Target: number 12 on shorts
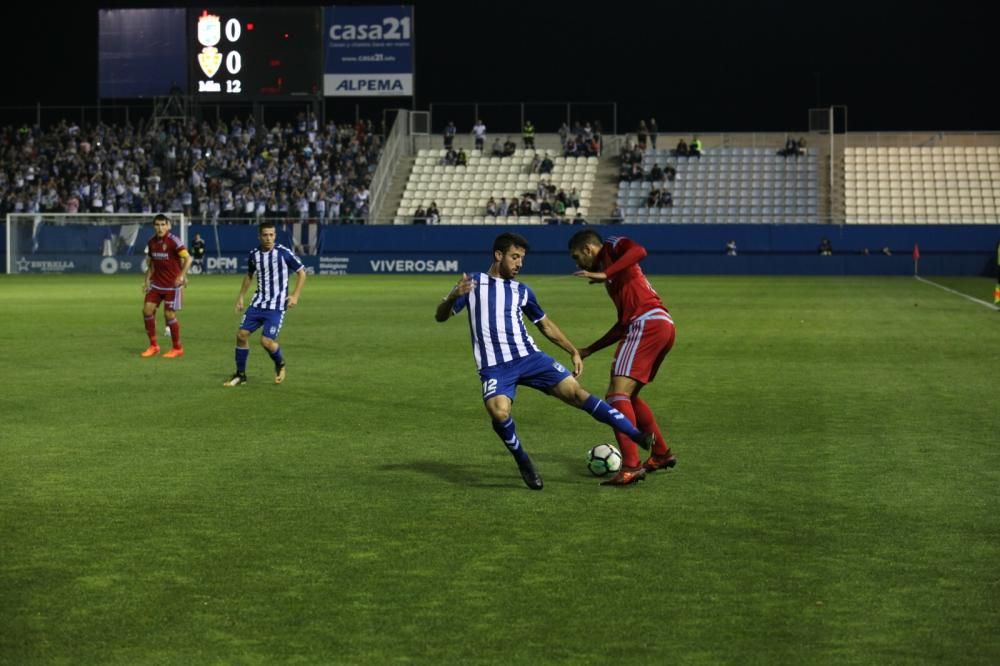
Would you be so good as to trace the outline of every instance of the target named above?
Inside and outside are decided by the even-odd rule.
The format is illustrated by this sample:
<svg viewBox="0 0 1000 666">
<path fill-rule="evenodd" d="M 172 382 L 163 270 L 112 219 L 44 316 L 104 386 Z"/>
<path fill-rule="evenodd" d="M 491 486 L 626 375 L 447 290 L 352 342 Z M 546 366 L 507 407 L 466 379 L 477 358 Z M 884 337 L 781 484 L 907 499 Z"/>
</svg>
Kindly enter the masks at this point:
<svg viewBox="0 0 1000 666">
<path fill-rule="evenodd" d="M 484 399 L 496 392 L 497 388 L 497 379 L 489 379 L 483 382 L 483 395 Z"/>
</svg>

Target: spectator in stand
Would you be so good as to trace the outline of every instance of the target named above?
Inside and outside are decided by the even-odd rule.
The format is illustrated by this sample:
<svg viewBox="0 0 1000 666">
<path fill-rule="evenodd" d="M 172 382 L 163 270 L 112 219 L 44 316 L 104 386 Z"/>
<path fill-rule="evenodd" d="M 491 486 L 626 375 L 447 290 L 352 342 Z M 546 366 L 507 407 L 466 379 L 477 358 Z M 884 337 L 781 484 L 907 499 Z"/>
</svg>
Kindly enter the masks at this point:
<svg viewBox="0 0 1000 666">
<path fill-rule="evenodd" d="M 417 209 L 413 212 L 412 223 L 416 225 L 427 225 L 427 215 L 426 211 L 422 206 L 418 205 Z"/>
<path fill-rule="evenodd" d="M 686 142 L 681 138 L 678 143 L 673 152 L 673 155 L 680 157 L 689 157 L 689 148 Z"/>
<path fill-rule="evenodd" d="M 522 197 L 519 211 L 521 216 L 532 216 L 535 212 L 533 208 L 532 201 L 528 196 Z"/>
<path fill-rule="evenodd" d="M 457 129 L 453 121 L 449 121 L 443 132 L 443 138 L 444 148 L 448 150 L 452 149 L 455 135 L 456 135 Z"/>
<path fill-rule="evenodd" d="M 467 166 L 468 160 L 467 156 L 464 150 L 460 148 L 457 154 L 455 162 L 455 166 Z"/>
<path fill-rule="evenodd" d="M 571 137 L 567 141 L 564 147 L 564 157 L 574 157 L 578 156 L 579 152 L 579 144 L 575 138 Z"/>
<path fill-rule="evenodd" d="M 619 224 L 624 222 L 624 213 L 620 207 L 616 205 L 612 210 L 609 219 L 609 223 L 614 224 Z"/>
<path fill-rule="evenodd" d="M 672 182 L 676 179 L 676 169 L 674 166 L 667 164 L 664 169 L 664 172 L 666 180 Z"/>
<path fill-rule="evenodd" d="M 658 127 L 655 117 L 650 119 L 650 120 L 647 126 L 650 140 L 651 148 L 655 151 L 657 147 Z"/>
<path fill-rule="evenodd" d="M 512 197 L 510 204 L 508 208 L 508 216 L 518 216 L 520 212 L 520 203 L 517 197 Z"/>
<path fill-rule="evenodd" d="M 567 123 L 563 122 L 559 129 L 558 133 L 560 140 L 561 146 L 565 151 L 567 143 L 569 139 L 570 133 L 570 129 Z"/>
<path fill-rule="evenodd" d="M 735 240 L 731 240 L 726 243 L 726 256 L 737 256 L 737 244 Z"/>
<path fill-rule="evenodd" d="M 501 199 L 497 207 L 497 217 L 506 217 L 508 213 L 508 203 L 505 197 L 501 197 Z"/>
<path fill-rule="evenodd" d="M 546 198 L 541 201 L 539 208 L 539 211 L 542 216 L 547 218 L 552 214 L 553 210 L 553 206 L 551 202 Z"/>
<path fill-rule="evenodd" d="M 822 256 L 832 256 L 833 252 L 832 245 L 828 238 L 823 238 L 820 242 L 818 249 L 818 253 Z"/>
<path fill-rule="evenodd" d="M 566 213 L 566 206 L 564 202 L 558 199 L 556 199 L 552 207 L 552 210 L 555 215 L 561 218 L 565 217 Z"/>
<path fill-rule="evenodd" d="M 507 141 L 504 143 L 503 156 L 513 156 L 516 151 L 516 144 L 507 136 Z"/>
<path fill-rule="evenodd" d="M 673 207 L 673 202 L 672 193 L 668 190 L 662 190 L 660 196 L 658 203 L 658 207 Z"/>
<path fill-rule="evenodd" d="M 485 210 L 487 216 L 496 217 L 498 216 L 498 207 L 494 197 L 491 196 L 488 201 L 486 205 L 486 212 Z"/>
<path fill-rule="evenodd" d="M 472 134 L 473 132 L 475 149 L 482 151 L 485 142 L 486 132 L 486 127 L 482 120 L 478 119 L 476 123 L 473 127 Z"/>
<path fill-rule="evenodd" d="M 492 156 L 497 157 L 504 157 L 504 148 L 499 138 L 497 138 L 492 145 Z"/>
<path fill-rule="evenodd" d="M 569 206 L 574 207 L 580 207 L 580 196 L 576 188 L 573 188 L 567 196 L 567 201 Z"/>
<path fill-rule="evenodd" d="M 654 207 L 658 207 L 660 203 L 660 198 L 661 194 L 659 189 L 653 188 L 647 196 L 646 203 L 646 207 L 652 208 Z"/>
<path fill-rule="evenodd" d="M 439 164 L 443 166 L 453 166 L 457 163 L 458 153 L 453 149 L 448 149 L 445 154 L 440 160 Z"/>
<path fill-rule="evenodd" d="M 696 135 L 692 141 L 689 147 L 689 156 L 701 157 L 702 153 L 702 142 Z"/>
<path fill-rule="evenodd" d="M 797 142 L 791 137 L 786 138 L 786 143 L 783 149 L 777 151 L 777 155 L 788 158 L 788 156 L 798 154 L 798 149 Z"/>
<path fill-rule="evenodd" d="M 580 211 L 577 211 L 572 221 L 572 224 L 577 225 L 586 225 L 587 223 Z"/>
<path fill-rule="evenodd" d="M 647 126 L 644 120 L 640 120 L 637 129 L 637 144 L 642 151 L 646 150 L 648 134 Z"/>
<path fill-rule="evenodd" d="M 552 159 L 546 154 L 539 165 L 539 174 L 548 174 L 552 173 L 554 166 Z"/>
<path fill-rule="evenodd" d="M 525 149 L 534 149 L 535 147 L 534 139 L 535 133 L 535 128 L 529 119 L 525 123 L 522 129 L 522 136 Z"/>
<path fill-rule="evenodd" d="M 540 156 L 536 154 L 533 158 L 529 166 L 529 173 L 534 174 L 539 173 L 540 166 L 542 161 Z"/>
<path fill-rule="evenodd" d="M 440 213 L 436 204 L 433 200 L 428 207 L 426 212 L 427 212 L 428 223 L 437 225 L 440 221 Z"/>
<path fill-rule="evenodd" d="M 654 164 L 649 174 L 649 181 L 655 183 L 663 181 L 665 177 L 663 169 L 658 164 Z"/>
</svg>

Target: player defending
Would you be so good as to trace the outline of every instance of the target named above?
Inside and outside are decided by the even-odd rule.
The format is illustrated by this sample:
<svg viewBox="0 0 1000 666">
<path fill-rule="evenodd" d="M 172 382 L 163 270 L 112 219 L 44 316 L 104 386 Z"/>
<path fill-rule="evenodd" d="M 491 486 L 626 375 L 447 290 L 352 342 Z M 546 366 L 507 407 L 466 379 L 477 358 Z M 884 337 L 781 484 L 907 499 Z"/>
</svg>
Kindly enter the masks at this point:
<svg viewBox="0 0 1000 666">
<path fill-rule="evenodd" d="M 650 408 L 639 396 L 640 390 L 654 379 L 663 360 L 672 347 L 675 339 L 675 327 L 670 314 L 638 265 L 647 253 L 641 245 L 621 236 L 611 237 L 605 241 L 593 230 L 584 230 L 574 234 L 569 243 L 570 254 L 580 269 L 574 275 L 589 279 L 591 283 L 603 282 L 618 311 L 618 321 L 605 335 L 580 351 L 583 358 L 619 340 L 619 344 L 614 357 L 606 400 L 645 432 L 653 432 L 655 439 L 651 456 L 641 465 L 635 444 L 616 434 L 623 456 L 623 467 L 615 477 L 622 484 L 631 483 L 658 469 L 675 467 L 676 460 L 665 440 Z"/>
<path fill-rule="evenodd" d="M 260 245 L 249 253 L 248 273 L 244 276 L 234 310 L 240 313 L 244 308 L 244 297 L 255 274 L 258 287 L 252 301 L 244 316 L 237 335 L 235 352 L 236 372 L 223 386 L 234 387 L 247 382 L 246 367 L 249 354 L 249 336 L 259 328 L 263 328 L 260 342 L 269 354 L 275 365 L 275 384 L 282 384 L 286 375 L 286 365 L 280 348 L 276 340 L 282 326 L 286 308 L 296 307 L 306 279 L 306 272 L 302 263 L 288 248 L 276 244 L 276 230 L 273 222 L 261 222 L 258 234 Z M 297 274 L 294 290 L 288 295 L 289 278 L 291 273 Z"/>
<path fill-rule="evenodd" d="M 626 417 L 582 388 L 575 378 L 582 372 L 582 359 L 577 349 L 540 307 L 532 290 L 516 280 L 528 248 L 527 240 L 517 234 L 503 233 L 495 239 L 493 247 L 494 262 L 487 273 L 464 274 L 452 290 L 437 307 L 436 320 L 442 323 L 467 306 L 474 355 L 482 383 L 485 407 L 491 418 L 494 430 L 514 457 L 526 485 L 533 490 L 542 490 L 543 482 L 517 436 L 511 410 L 518 383 L 552 394 L 568 404 L 578 407 L 648 449 L 654 435 L 641 433 Z M 543 335 L 571 355 L 573 364 L 572 373 L 537 347 L 525 328 L 522 312 L 536 325 Z"/>
<path fill-rule="evenodd" d="M 192 263 L 192 259 L 180 238 L 170 232 L 171 222 L 167 216 L 158 213 L 153 220 L 155 235 L 146 243 L 147 268 L 144 278 L 143 290 L 145 294 L 143 312 L 145 328 L 149 339 L 149 347 L 141 354 L 142 358 L 154 356 L 160 352 L 156 334 L 155 313 L 161 301 L 164 305 L 164 316 L 166 324 L 169 328 L 172 342 L 172 349 L 163 354 L 163 358 L 176 358 L 184 355 L 176 313 L 181 309 L 183 289 L 186 283 L 186 275 Z"/>
</svg>

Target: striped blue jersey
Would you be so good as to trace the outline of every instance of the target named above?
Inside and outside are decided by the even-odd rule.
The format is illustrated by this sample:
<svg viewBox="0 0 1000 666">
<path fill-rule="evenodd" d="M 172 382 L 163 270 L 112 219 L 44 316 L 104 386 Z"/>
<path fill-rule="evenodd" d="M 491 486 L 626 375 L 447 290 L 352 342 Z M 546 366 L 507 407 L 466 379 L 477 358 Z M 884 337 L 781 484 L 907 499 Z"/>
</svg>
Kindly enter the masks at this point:
<svg viewBox="0 0 1000 666">
<path fill-rule="evenodd" d="M 269 252 L 256 248 L 249 253 L 248 276 L 256 275 L 257 289 L 250 306 L 266 310 L 286 310 L 288 297 L 289 277 L 304 266 L 292 251 L 281 245 L 276 244 Z"/>
<path fill-rule="evenodd" d="M 458 298 L 452 308 L 454 315 L 467 306 L 473 351 L 478 370 L 517 359 L 526 357 L 539 351 L 525 327 L 522 317 L 522 311 L 536 324 L 546 316 L 529 287 L 516 281 L 491 276 L 486 273 L 474 273 L 470 275 L 476 285 L 469 293 Z"/>
</svg>

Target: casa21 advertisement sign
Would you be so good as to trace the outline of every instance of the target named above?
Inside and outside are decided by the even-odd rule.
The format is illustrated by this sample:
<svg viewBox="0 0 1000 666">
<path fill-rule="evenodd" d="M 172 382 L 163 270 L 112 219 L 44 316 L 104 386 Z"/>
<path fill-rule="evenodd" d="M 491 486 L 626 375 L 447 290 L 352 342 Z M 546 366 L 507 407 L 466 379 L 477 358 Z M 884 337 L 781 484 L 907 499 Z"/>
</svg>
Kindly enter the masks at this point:
<svg viewBox="0 0 1000 666">
<path fill-rule="evenodd" d="M 335 97 L 412 96 L 414 73 L 414 6 L 327 6 L 325 13 L 325 50 L 324 95 Z"/>
</svg>

